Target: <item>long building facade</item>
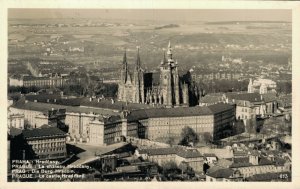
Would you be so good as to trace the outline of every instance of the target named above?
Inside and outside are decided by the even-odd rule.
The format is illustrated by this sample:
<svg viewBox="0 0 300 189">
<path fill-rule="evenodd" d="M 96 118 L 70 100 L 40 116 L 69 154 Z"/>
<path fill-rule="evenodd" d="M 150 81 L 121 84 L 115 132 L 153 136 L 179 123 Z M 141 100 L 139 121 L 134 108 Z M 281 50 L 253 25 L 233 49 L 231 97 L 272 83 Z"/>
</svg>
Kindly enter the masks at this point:
<svg viewBox="0 0 300 189">
<path fill-rule="evenodd" d="M 49 119 L 39 119 L 45 112 L 54 111 L 60 109 L 64 109 L 63 113 L 64 119 L 63 123 L 68 126 L 68 140 L 75 142 L 80 142 L 97 145 L 106 145 L 121 141 L 125 137 L 133 137 L 153 140 L 158 141 L 163 138 L 167 139 L 171 137 L 179 138 L 183 128 L 188 126 L 193 129 L 196 133 L 200 134 L 209 133 L 213 141 L 232 135 L 232 127 L 235 120 L 235 106 L 227 104 L 218 104 L 202 107 L 198 106 L 194 107 L 160 108 L 149 108 L 128 110 L 110 111 L 100 108 L 82 106 L 74 107 L 48 103 L 32 102 L 24 100 L 20 100 L 14 105 L 9 108 L 12 114 L 19 114 L 24 115 L 24 121 L 36 128 L 40 128 L 44 124 L 48 124 L 42 120 L 46 120 L 49 125 Z"/>
<path fill-rule="evenodd" d="M 188 84 L 184 83 L 180 77 L 178 73 L 178 63 L 173 58 L 172 50 L 170 42 L 169 43 L 167 53 L 167 58 L 165 55 L 161 63 L 159 72 L 155 73 L 147 73 L 143 70 L 141 66 L 141 62 L 138 49 L 136 63 L 132 73 L 131 71 L 130 73 L 127 61 L 126 52 L 124 54 L 123 62 L 121 71 L 120 76 L 120 80 L 118 84 L 118 100 L 122 101 L 139 103 L 154 104 L 160 104 L 171 107 L 173 106 L 188 105 L 189 103 L 189 99 Z"/>
</svg>

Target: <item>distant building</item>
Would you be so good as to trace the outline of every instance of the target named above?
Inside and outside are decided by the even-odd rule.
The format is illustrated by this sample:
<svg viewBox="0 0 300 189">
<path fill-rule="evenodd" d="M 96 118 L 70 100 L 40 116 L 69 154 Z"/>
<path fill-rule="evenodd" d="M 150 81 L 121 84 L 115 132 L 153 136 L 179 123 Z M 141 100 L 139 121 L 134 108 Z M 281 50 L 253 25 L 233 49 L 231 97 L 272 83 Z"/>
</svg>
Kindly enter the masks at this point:
<svg viewBox="0 0 300 189">
<path fill-rule="evenodd" d="M 256 120 L 256 117 L 265 117 L 265 116 L 274 114 L 277 110 L 277 98 L 275 93 L 260 94 L 256 93 L 227 93 L 226 96 L 226 100 L 228 103 L 232 103 L 236 104 L 236 118 L 238 119 L 242 119 L 246 125 L 249 120 Z"/>
<path fill-rule="evenodd" d="M 34 159 L 53 159 L 64 158 L 67 156 L 66 143 L 66 133 L 55 127 L 50 127 L 46 126 L 41 128 L 33 129 L 29 129 L 23 130 L 22 134 L 24 139 L 26 143 L 26 148 L 25 152 L 27 157 L 31 157 Z"/>
<path fill-rule="evenodd" d="M 205 153 L 203 154 L 207 163 L 212 164 L 217 162 L 218 160 L 218 158 L 215 154 L 211 153 Z"/>
<path fill-rule="evenodd" d="M 252 78 L 251 78 L 248 85 L 248 93 L 257 93 L 261 94 L 270 93 L 276 93 L 276 86 L 277 88 L 276 82 L 273 81 L 269 79 L 257 79 L 253 81 L 252 82 Z"/>
<path fill-rule="evenodd" d="M 178 167 L 181 164 L 185 164 L 192 168 L 196 171 L 198 171 L 202 172 L 203 167 L 204 159 L 203 155 L 196 149 L 190 149 L 183 147 L 169 147 L 167 148 L 158 148 L 138 149 L 136 150 L 135 155 L 139 156 L 146 160 L 157 163 L 157 164 L 161 166 L 165 163 L 172 161 L 176 163 Z"/>
<path fill-rule="evenodd" d="M 160 73 L 145 73 L 141 66 L 139 51 L 138 52 L 135 68 L 134 68 L 132 73 L 130 73 L 125 52 L 120 76 L 120 80 L 118 86 L 118 100 L 120 101 L 140 103 L 155 104 L 162 104 L 170 107 L 173 106 L 185 105 L 189 105 L 189 97 L 188 84 L 183 81 L 180 77 L 178 71 L 178 66 L 177 61 L 174 60 L 172 54 L 172 49 L 170 43 L 169 44 L 167 54 L 162 61 L 160 67 Z"/>
<path fill-rule="evenodd" d="M 11 127 L 19 129 L 24 129 L 24 115 L 22 114 L 11 114 L 9 115 L 8 116 L 8 129 L 12 128 Z"/>
<path fill-rule="evenodd" d="M 236 107 L 236 119 L 241 119 L 245 123 L 252 119 L 256 119 L 256 117 L 262 117 L 273 114 L 277 112 L 277 97 L 275 93 L 271 93 L 261 94 L 257 93 L 237 92 L 230 93 L 216 93 L 208 94 L 200 99 L 199 106 L 206 106 L 219 103 L 221 102 L 230 104 L 234 104 Z"/>
<path fill-rule="evenodd" d="M 246 178 L 251 177 L 258 174 L 275 173 L 284 172 L 290 172 L 290 163 L 288 160 L 284 160 L 283 158 L 271 156 L 269 157 L 263 156 L 262 154 L 255 150 L 251 151 L 245 152 L 239 152 L 239 154 L 243 153 L 243 155 L 234 156 L 233 158 L 227 160 L 231 163 L 229 163 L 223 164 L 223 168 L 229 168 L 233 170 L 239 171 L 243 176 L 243 178 Z M 222 166 L 219 162 L 217 166 Z"/>
<path fill-rule="evenodd" d="M 29 76 L 13 76 L 9 78 L 9 86 L 13 86 L 30 87 L 34 86 L 39 87 L 61 87 L 65 86 L 68 79 L 68 78 L 59 74 L 53 74 L 50 76 L 43 76 L 39 77 Z"/>
<path fill-rule="evenodd" d="M 229 168 L 221 168 L 216 170 L 208 172 L 206 175 L 206 181 L 209 182 L 217 182 L 215 181 L 222 182 L 232 182 L 243 181 L 243 177 L 240 171 L 231 169 Z"/>
</svg>

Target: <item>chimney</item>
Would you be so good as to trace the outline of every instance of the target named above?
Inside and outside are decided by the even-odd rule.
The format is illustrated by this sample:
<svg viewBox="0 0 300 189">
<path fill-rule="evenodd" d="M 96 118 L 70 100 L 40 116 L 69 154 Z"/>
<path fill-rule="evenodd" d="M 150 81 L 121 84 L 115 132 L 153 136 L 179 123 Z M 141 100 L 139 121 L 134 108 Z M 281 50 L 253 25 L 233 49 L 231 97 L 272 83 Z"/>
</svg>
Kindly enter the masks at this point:
<svg viewBox="0 0 300 189">
<path fill-rule="evenodd" d="M 56 102 L 56 99 L 54 99 L 54 102 Z"/>
<path fill-rule="evenodd" d="M 97 101 L 100 102 L 100 98 L 98 98 Z"/>
<path fill-rule="evenodd" d="M 260 94 L 261 100 L 263 100 L 263 96 L 261 95 Z"/>
<path fill-rule="evenodd" d="M 36 98 L 34 101 L 35 102 L 37 102 Z"/>
<path fill-rule="evenodd" d="M 111 103 L 114 104 L 114 100 L 112 99 L 111 98 Z"/>
<path fill-rule="evenodd" d="M 25 100 L 25 103 L 28 103 L 28 100 Z"/>
<path fill-rule="evenodd" d="M 91 96 L 89 99 L 90 103 L 92 100 Z"/>
<path fill-rule="evenodd" d="M 47 103 L 51 102 L 49 101 L 51 100 L 47 99 Z"/>
</svg>

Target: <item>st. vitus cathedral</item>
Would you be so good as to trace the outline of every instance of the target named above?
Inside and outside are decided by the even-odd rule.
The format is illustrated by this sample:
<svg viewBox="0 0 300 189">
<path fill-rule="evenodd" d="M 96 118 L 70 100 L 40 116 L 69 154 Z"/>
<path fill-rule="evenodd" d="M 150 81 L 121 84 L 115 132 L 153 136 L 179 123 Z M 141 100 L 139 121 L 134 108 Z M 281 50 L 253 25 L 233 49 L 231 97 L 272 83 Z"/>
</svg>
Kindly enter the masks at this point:
<svg viewBox="0 0 300 189">
<path fill-rule="evenodd" d="M 165 56 L 161 62 L 159 72 L 146 72 L 142 67 L 138 48 L 136 62 L 133 70 L 129 70 L 126 54 L 125 50 L 120 76 L 120 80 L 118 84 L 118 100 L 120 101 L 137 103 L 156 104 L 165 105 L 166 107 L 183 106 L 189 106 L 189 93 L 188 84 L 179 76 L 178 71 L 178 63 L 173 58 L 172 54 L 172 50 L 170 42 L 169 43 L 167 51 L 167 56 Z"/>
</svg>

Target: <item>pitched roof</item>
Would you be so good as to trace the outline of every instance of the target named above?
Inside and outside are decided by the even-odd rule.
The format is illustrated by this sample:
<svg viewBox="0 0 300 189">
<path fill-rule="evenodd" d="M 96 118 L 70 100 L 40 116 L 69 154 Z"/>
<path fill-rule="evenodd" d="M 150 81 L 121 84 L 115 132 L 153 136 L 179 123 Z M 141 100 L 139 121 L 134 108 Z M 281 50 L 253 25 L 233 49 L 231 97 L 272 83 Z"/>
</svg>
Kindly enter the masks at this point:
<svg viewBox="0 0 300 189">
<path fill-rule="evenodd" d="M 103 115 L 118 115 L 118 112 L 114 112 L 113 110 L 104 109 L 87 107 L 69 106 L 62 105 L 49 103 L 33 102 L 29 102 L 31 101 L 26 102 L 24 98 L 22 98 L 13 105 L 11 106 L 14 108 L 30 110 L 43 112 L 47 112 L 53 108 L 56 109 L 66 109 L 66 112 L 83 113 L 84 113 L 88 114 L 92 112 L 93 113 Z"/>
<path fill-rule="evenodd" d="M 152 155 L 167 155 L 176 154 L 177 152 L 177 148 L 173 147 L 169 147 L 167 148 L 154 148 L 140 149 L 139 152 L 141 154 L 147 154 L 151 156 Z"/>
<path fill-rule="evenodd" d="M 223 99 L 222 100 L 222 95 L 219 96 L 215 95 L 207 95 L 201 98 L 200 99 L 200 103 L 211 103 L 209 104 L 221 102 Z"/>
<path fill-rule="evenodd" d="M 247 152 L 243 151 L 236 151 L 236 149 L 233 153 L 234 156 L 246 156 L 249 154 Z"/>
<path fill-rule="evenodd" d="M 203 157 L 199 151 L 195 149 L 190 149 L 184 148 L 186 149 L 181 149 L 177 151 L 177 155 L 184 158 L 192 158 Z"/>
<path fill-rule="evenodd" d="M 289 179 L 290 181 L 291 177 L 291 173 L 289 172 L 284 172 L 272 173 L 268 172 L 270 173 L 256 174 L 246 179 L 249 181 L 268 181 L 277 180 L 284 181 L 284 178 L 282 178 L 282 175 L 286 175 L 287 176 L 287 180 Z"/>
<path fill-rule="evenodd" d="M 232 109 L 234 107 L 228 104 L 224 104 L 220 103 L 221 104 L 216 104 L 209 106 L 200 107 L 200 106 L 191 107 L 187 107 L 167 108 L 162 108 L 142 109 L 133 111 L 128 115 L 128 119 L 131 120 L 139 120 L 148 118 L 169 117 L 183 117 L 192 116 L 207 115 L 211 115 L 215 114 Z"/>
<path fill-rule="evenodd" d="M 252 102 L 259 102 L 263 101 L 261 99 L 261 95 L 258 93 L 226 93 L 226 97 L 227 96 L 229 100 L 240 100 Z"/>
<path fill-rule="evenodd" d="M 40 128 L 30 129 L 26 129 L 22 132 L 25 139 L 39 138 L 43 137 L 60 136 L 66 136 L 66 133 L 56 127 L 42 127 Z"/>
<path fill-rule="evenodd" d="M 217 163 L 218 166 L 225 168 L 228 168 L 231 164 L 232 166 L 232 159 L 231 158 L 229 159 L 219 159 Z"/>
<path fill-rule="evenodd" d="M 234 170 L 229 168 L 225 168 L 223 169 L 219 169 L 215 171 L 211 172 L 208 172 L 207 175 L 214 178 L 228 178 L 233 175 L 234 171 Z"/>
<path fill-rule="evenodd" d="M 111 99 L 99 99 L 91 98 L 93 99 L 87 98 L 81 98 L 80 102 L 80 106 L 84 106 L 101 108 L 108 109 L 121 110 L 123 109 L 132 110 L 146 108 L 152 108 L 153 106 L 147 104 L 137 103 L 128 103 L 120 101 L 114 101 Z"/>
<path fill-rule="evenodd" d="M 186 158 L 192 158 L 203 157 L 199 151 L 195 149 L 189 149 L 182 147 L 170 147 L 166 148 L 156 148 L 140 149 L 139 152 L 141 154 L 148 154 L 149 156 L 156 155 L 170 155 L 175 154 L 181 157 Z"/>
<path fill-rule="evenodd" d="M 218 157 L 213 153 L 204 153 L 204 155 L 203 153 L 204 157 Z"/>
<path fill-rule="evenodd" d="M 264 93 L 266 94 L 261 94 L 262 97 L 265 102 L 271 102 L 277 100 L 277 98 L 276 93 Z"/>
</svg>

